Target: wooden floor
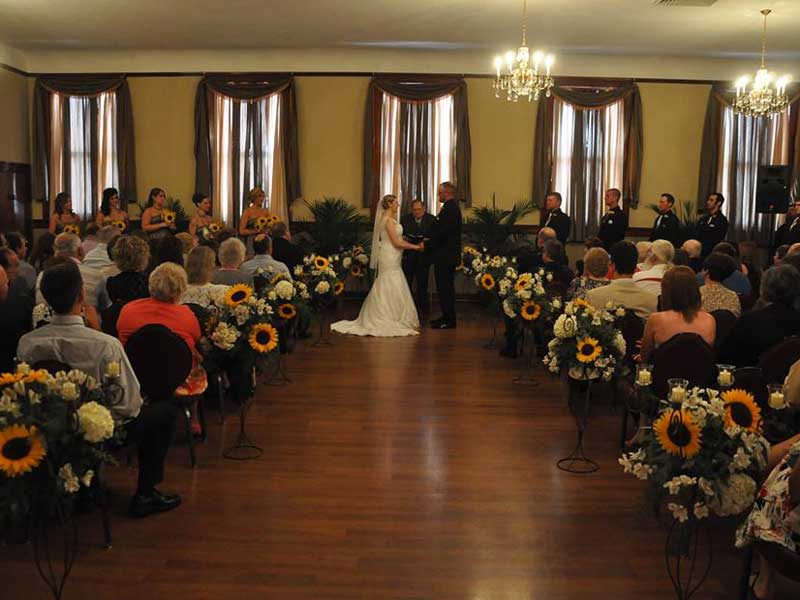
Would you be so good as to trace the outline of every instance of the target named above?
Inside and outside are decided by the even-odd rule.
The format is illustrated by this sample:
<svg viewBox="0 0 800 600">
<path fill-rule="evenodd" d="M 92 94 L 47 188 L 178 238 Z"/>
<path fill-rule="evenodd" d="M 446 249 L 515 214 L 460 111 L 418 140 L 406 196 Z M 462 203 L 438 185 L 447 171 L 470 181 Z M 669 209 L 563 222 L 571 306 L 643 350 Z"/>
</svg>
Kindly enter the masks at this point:
<svg viewBox="0 0 800 600">
<path fill-rule="evenodd" d="M 262 459 L 240 463 L 223 459 L 220 452 L 234 437 L 238 421 L 232 415 L 223 430 L 210 412 L 210 438 L 199 450 L 199 467 L 191 471 L 185 446 L 177 445 L 171 451 L 164 490 L 183 494 L 184 504 L 174 512 L 131 522 L 124 515 L 136 472 L 119 466 L 109 476 L 115 490 L 112 550 L 102 549 L 98 515 L 80 517 L 81 553 L 65 592 L 66 599 L 118 600 L 175 599 L 468 599 L 472 600 L 673 599 L 663 559 L 664 529 L 644 500 L 642 483 L 623 473 L 616 461 L 619 418 L 603 400 L 597 403 L 588 429 L 587 452 L 601 464 L 598 473 L 580 476 L 557 471 L 555 462 L 574 447 L 575 429 L 555 382 L 540 369 L 538 387 L 512 384 L 520 365 L 482 348 L 490 332 L 486 320 L 473 310 L 455 331 L 424 331 L 420 337 L 392 340 L 333 336 L 333 347 L 314 348 L 302 343 L 287 362 L 294 383 L 282 388 L 260 387 L 250 418 L 251 437 L 265 449 Z M 47 598 L 30 559 L 30 547 L 0 548 L 0 598 Z M 735 600 L 740 564 L 729 529 L 716 532 L 712 575 L 696 599 Z M 347 304 L 341 316 L 353 315 L 358 306 Z"/>
</svg>

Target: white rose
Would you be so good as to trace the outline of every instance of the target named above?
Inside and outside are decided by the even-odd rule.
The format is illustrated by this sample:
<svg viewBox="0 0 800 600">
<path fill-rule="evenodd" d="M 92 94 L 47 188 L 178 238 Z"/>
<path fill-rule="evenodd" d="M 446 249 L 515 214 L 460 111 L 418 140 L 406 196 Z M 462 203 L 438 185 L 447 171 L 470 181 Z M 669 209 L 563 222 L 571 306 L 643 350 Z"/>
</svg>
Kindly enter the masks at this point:
<svg viewBox="0 0 800 600">
<path fill-rule="evenodd" d="M 517 316 L 508 300 L 504 300 L 502 305 L 504 313 L 510 318 L 512 319 L 516 317 Z"/>
<path fill-rule="evenodd" d="M 355 259 L 363 265 L 367 265 L 369 262 L 369 257 L 365 254 L 359 254 Z"/>
<path fill-rule="evenodd" d="M 235 344 L 239 336 L 239 331 L 224 322 L 219 324 L 218 324 L 211 336 L 212 342 L 219 348 L 226 351 L 231 350 Z"/>
<path fill-rule="evenodd" d="M 70 401 L 74 401 L 78 399 L 80 395 L 77 387 L 72 381 L 68 381 L 62 384 L 61 390 L 61 394 L 65 400 Z"/>
<path fill-rule="evenodd" d="M 559 316 L 554 324 L 554 328 L 553 330 L 556 337 L 563 339 L 573 337 L 575 336 L 577 328 L 577 320 L 572 316 L 564 314 Z"/>
<path fill-rule="evenodd" d="M 114 421 L 108 409 L 96 402 L 92 401 L 81 406 L 77 411 L 80 427 L 86 440 L 91 443 L 97 443 L 108 439 L 113 435 L 114 429 Z"/>
<path fill-rule="evenodd" d="M 347 269 L 351 268 L 352 262 L 352 258 L 350 257 L 345 257 L 342 262 L 343 267 Z"/>
<path fill-rule="evenodd" d="M 277 300 L 277 295 L 275 291 L 270 291 L 267 296 L 268 298 L 268 300 L 273 301 L 273 302 Z"/>
<path fill-rule="evenodd" d="M 327 281 L 319 281 L 315 288 L 315 293 L 319 295 L 324 295 L 330 291 L 330 285 Z"/>
</svg>

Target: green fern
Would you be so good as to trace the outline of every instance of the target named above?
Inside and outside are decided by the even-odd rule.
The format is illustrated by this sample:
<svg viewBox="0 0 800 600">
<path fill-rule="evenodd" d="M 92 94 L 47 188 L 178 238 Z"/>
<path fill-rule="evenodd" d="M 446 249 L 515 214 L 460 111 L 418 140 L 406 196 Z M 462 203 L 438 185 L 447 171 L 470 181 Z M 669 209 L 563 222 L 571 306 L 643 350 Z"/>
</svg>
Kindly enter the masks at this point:
<svg viewBox="0 0 800 600">
<path fill-rule="evenodd" d="M 360 233 L 361 225 L 367 222 L 367 218 L 359 213 L 358 209 L 341 198 L 331 197 L 325 197 L 311 202 L 305 202 L 314 219 L 310 221 L 308 230 L 313 240 L 313 249 L 318 253 L 327 255 L 335 253 L 345 248 L 353 246 L 361 241 L 362 234 Z"/>
<path fill-rule="evenodd" d="M 489 253 L 498 254 L 508 251 L 517 241 L 514 228 L 518 221 L 539 208 L 532 201 L 521 201 L 517 203 L 510 209 L 501 209 L 496 207 L 495 198 L 493 193 L 491 206 L 476 207 L 472 208 L 472 216 L 466 221 L 469 230 L 467 236 L 472 244 L 480 249 L 485 248 Z"/>
</svg>

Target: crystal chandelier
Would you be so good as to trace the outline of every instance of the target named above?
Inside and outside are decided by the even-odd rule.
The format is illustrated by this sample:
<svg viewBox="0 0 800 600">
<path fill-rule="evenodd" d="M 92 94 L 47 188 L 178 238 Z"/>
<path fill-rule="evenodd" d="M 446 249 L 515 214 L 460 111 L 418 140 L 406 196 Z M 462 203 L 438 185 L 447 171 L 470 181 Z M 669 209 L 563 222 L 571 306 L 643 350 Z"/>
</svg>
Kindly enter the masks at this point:
<svg viewBox="0 0 800 600">
<path fill-rule="evenodd" d="M 763 24 L 761 48 L 761 63 L 749 90 L 747 88 L 751 81 L 750 77 L 746 76 L 740 77 L 736 82 L 736 97 L 733 103 L 734 113 L 753 117 L 772 116 L 783 111 L 787 108 L 789 100 L 785 92 L 786 87 L 790 80 L 790 76 L 785 76 L 775 79 L 773 74 L 768 71 L 765 66 L 766 44 L 766 22 L 771 10 L 765 9 L 760 12 L 763 16 Z"/>
<path fill-rule="evenodd" d="M 555 58 L 550 54 L 546 56 L 540 51 L 533 52 L 533 63 L 531 64 L 530 50 L 526 38 L 527 0 L 523 0 L 522 27 L 521 45 L 514 54 L 511 50 L 505 54 L 505 72 L 503 72 L 504 59 L 499 56 L 495 58 L 496 78 L 493 84 L 496 98 L 500 98 L 502 92 L 506 92 L 507 101 L 517 102 L 520 96 L 527 96 L 528 101 L 538 100 L 543 91 L 546 97 L 550 97 L 554 83 L 550 73 Z M 540 67 L 544 67 L 544 73 L 540 72 Z"/>
</svg>

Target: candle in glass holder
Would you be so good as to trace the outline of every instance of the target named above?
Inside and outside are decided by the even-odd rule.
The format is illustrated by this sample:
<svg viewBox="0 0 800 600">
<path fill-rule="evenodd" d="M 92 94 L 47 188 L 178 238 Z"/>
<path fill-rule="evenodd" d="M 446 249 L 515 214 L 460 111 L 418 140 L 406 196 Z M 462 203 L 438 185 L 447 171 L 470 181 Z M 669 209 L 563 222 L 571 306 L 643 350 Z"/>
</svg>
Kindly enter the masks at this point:
<svg viewBox="0 0 800 600">
<path fill-rule="evenodd" d="M 636 383 L 640 386 L 648 386 L 652 384 L 652 375 L 651 371 L 645 368 L 641 368 L 637 374 L 637 379 Z"/>
<path fill-rule="evenodd" d="M 718 382 L 719 386 L 724 387 L 730 387 L 733 383 L 733 375 L 730 369 L 723 367 L 721 367 L 718 376 Z"/>
<path fill-rule="evenodd" d="M 681 386 L 676 386 L 672 388 L 670 400 L 674 402 L 683 402 L 686 398 L 686 388 Z"/>
<path fill-rule="evenodd" d="M 781 410 L 786 408 L 785 398 L 782 385 L 768 385 L 769 390 L 768 405 L 774 410 Z"/>
<path fill-rule="evenodd" d="M 107 366 L 106 371 L 106 375 L 109 377 L 116 378 L 120 376 L 120 365 L 119 361 L 110 361 Z"/>
</svg>

